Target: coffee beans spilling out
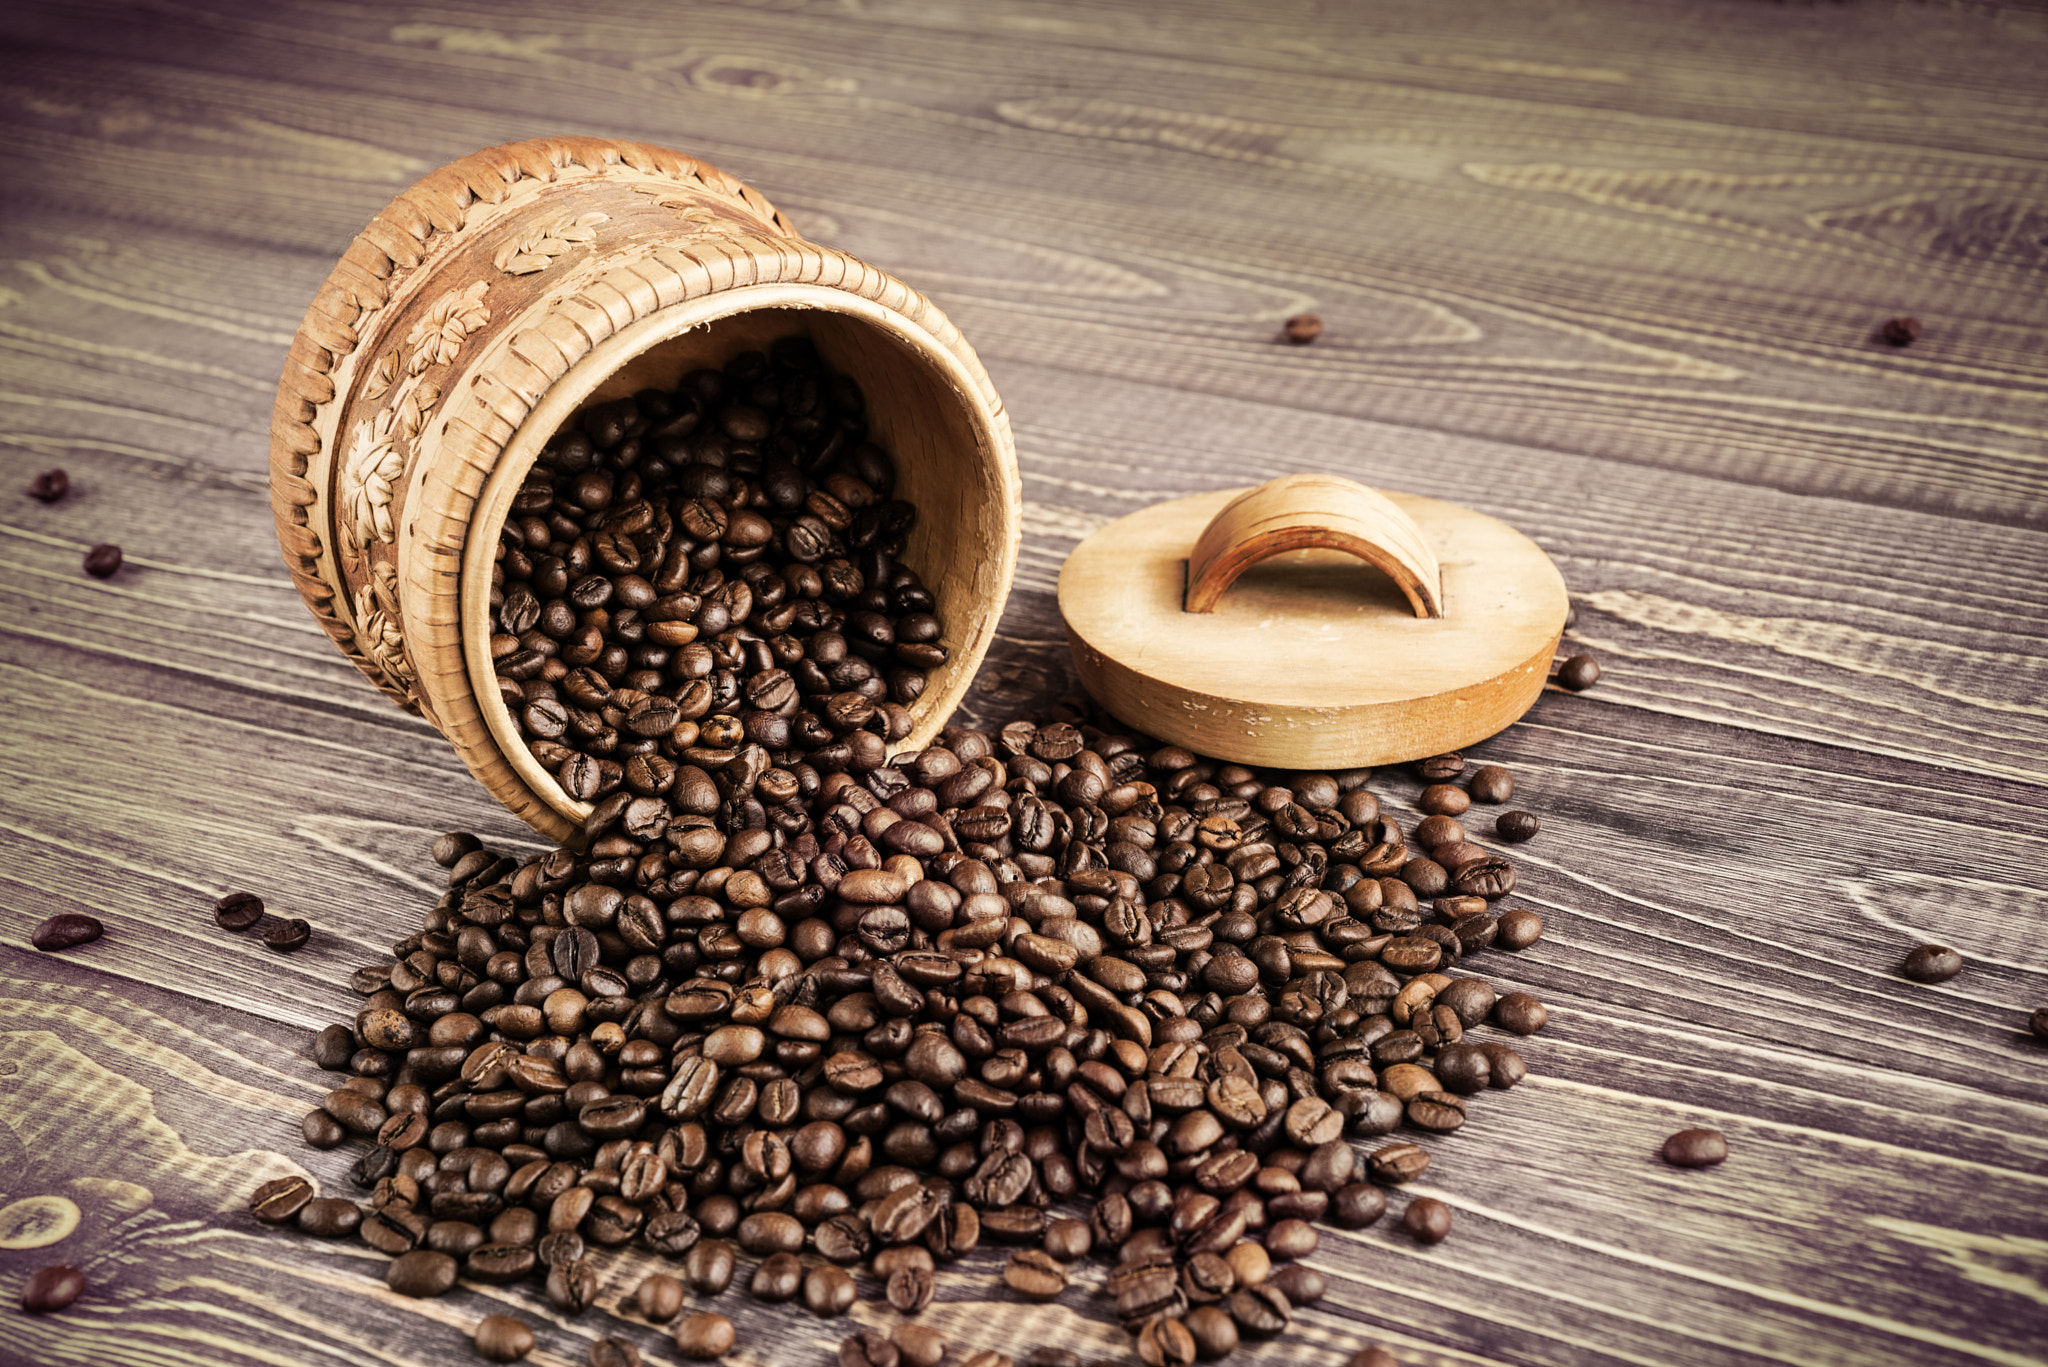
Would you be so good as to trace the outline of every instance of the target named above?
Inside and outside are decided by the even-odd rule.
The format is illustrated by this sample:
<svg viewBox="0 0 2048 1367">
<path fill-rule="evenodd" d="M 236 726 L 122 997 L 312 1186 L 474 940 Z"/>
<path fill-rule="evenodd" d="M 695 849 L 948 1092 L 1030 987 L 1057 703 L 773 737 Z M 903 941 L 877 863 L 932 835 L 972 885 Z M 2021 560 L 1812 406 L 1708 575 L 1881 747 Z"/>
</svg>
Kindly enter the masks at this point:
<svg viewBox="0 0 2048 1367">
<path fill-rule="evenodd" d="M 1069 1295 L 1090 1255 L 1110 1265 L 1100 1285 L 1145 1362 L 1183 1363 L 1281 1332 L 1325 1287 L 1309 1267 L 1322 1223 L 1363 1229 L 1388 1211 L 1387 1189 L 1420 1178 L 1431 1157 L 1416 1143 L 1382 1144 L 1362 1166 L 1352 1138 L 1459 1130 L 1482 1092 L 1512 1086 L 1526 1071 L 1510 1040 L 1544 1025 L 1542 1003 L 1461 971 L 1470 954 L 1535 941 L 1541 918 L 1501 906 L 1517 886 L 1513 864 L 1468 836 L 1454 813 L 1513 786 L 1499 770 L 1440 755 L 1419 767 L 1433 798 L 1412 830 L 1383 810 L 1364 773 L 1265 775 L 1103 729 L 1071 709 L 1044 723 L 943 731 L 940 744 L 876 764 L 824 769 L 784 755 L 793 795 L 775 811 L 730 800 L 681 811 L 663 794 L 614 790 L 594 804 L 581 847 L 516 862 L 461 834 L 435 842 L 450 888 L 388 962 L 355 973 L 363 1009 L 314 1039 L 316 1061 L 354 1074 L 305 1123 L 318 1148 L 360 1138 L 359 1201 L 318 1197 L 296 1178 L 268 1184 L 251 1198 L 257 1219 L 331 1237 L 352 1234 L 393 1257 L 386 1282 L 402 1295 L 439 1295 L 457 1281 L 536 1282 L 564 1315 L 591 1304 L 605 1250 L 637 1242 L 678 1262 L 630 1298 L 685 1356 L 718 1356 L 734 1342 L 730 1321 L 683 1310 L 739 1280 L 757 1297 L 830 1318 L 850 1309 L 864 1263 L 894 1310 L 913 1317 L 932 1301 L 940 1268 L 990 1244 L 1009 1292 L 1031 1301 Z M 1450 1207 L 1420 1195 L 1404 1203 L 1401 1226 L 1425 1244 L 1447 1237 Z M 901 1361 L 907 1347 L 866 1333 L 849 1339 L 841 1361 Z"/>
<path fill-rule="evenodd" d="M 828 371 L 807 338 L 792 337 L 683 377 L 679 385 L 589 407 L 545 449 L 510 509 L 493 578 L 494 655 L 500 692 L 535 757 L 576 801 L 595 801 L 617 792 L 652 799 L 713 842 L 722 832 L 769 827 L 794 836 L 820 773 L 873 771 L 911 727 L 907 707 L 922 695 L 927 673 L 949 658 L 932 594 L 899 557 L 917 513 L 896 497 L 893 461 L 869 438 L 864 397 L 851 378 Z"/>
</svg>

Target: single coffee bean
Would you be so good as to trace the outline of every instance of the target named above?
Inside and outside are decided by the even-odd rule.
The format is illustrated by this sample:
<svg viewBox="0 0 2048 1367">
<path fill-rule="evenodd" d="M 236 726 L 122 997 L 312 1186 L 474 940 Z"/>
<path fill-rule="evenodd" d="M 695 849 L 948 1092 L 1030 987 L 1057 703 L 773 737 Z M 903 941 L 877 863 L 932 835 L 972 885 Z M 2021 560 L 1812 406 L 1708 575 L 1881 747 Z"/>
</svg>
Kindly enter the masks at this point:
<svg viewBox="0 0 2048 1367">
<path fill-rule="evenodd" d="M 1181 1319 L 1165 1316 L 1158 1316 L 1146 1321 L 1137 1335 L 1137 1355 L 1145 1367 L 1187 1367 L 1195 1361 L 1197 1351 L 1193 1337 Z"/>
<path fill-rule="evenodd" d="M 385 1278 L 388 1287 L 399 1294 L 411 1297 L 432 1297 L 444 1294 L 454 1286 L 458 1272 L 457 1260 L 448 1254 L 426 1249 L 415 1249 L 396 1258 L 388 1265 Z"/>
<path fill-rule="evenodd" d="M 1297 1218 L 1280 1219 L 1265 1231 L 1264 1242 L 1270 1256 L 1277 1260 L 1288 1261 L 1309 1256 L 1319 1246 L 1319 1237 L 1309 1221 Z"/>
<path fill-rule="evenodd" d="M 1963 957 L 1955 950 L 1942 945 L 1927 944 L 1916 947 L 1908 954 L 1902 966 L 1903 975 L 1916 982 L 1932 984 L 1946 981 L 1956 976 L 1964 966 Z"/>
<path fill-rule="evenodd" d="M 1227 1312 L 1215 1305 L 1201 1305 L 1191 1309 L 1183 1321 L 1192 1340 L 1198 1357 L 1207 1362 L 1230 1356 L 1237 1348 L 1240 1340 L 1236 1325 Z"/>
<path fill-rule="evenodd" d="M 1534 814 L 1519 809 L 1515 809 L 1501 813 L 1495 820 L 1494 827 L 1496 836 L 1505 843 L 1523 843 L 1534 837 L 1540 830 L 1540 821 Z"/>
<path fill-rule="evenodd" d="M 1401 1367 L 1394 1354 L 1381 1347 L 1373 1346 L 1361 1349 L 1346 1361 L 1345 1367 Z"/>
<path fill-rule="evenodd" d="M 1523 908 L 1516 908 L 1505 913 L 1497 920 L 1497 931 L 1494 941 L 1496 946 L 1509 950 L 1518 950 L 1528 947 L 1541 938 L 1545 928 L 1543 918 L 1538 914 Z"/>
<path fill-rule="evenodd" d="M 1601 670 L 1597 661 L 1590 655 L 1580 654 L 1568 658 L 1558 670 L 1556 680 L 1560 687 L 1575 692 L 1582 691 L 1594 685 L 1601 676 Z"/>
<path fill-rule="evenodd" d="M 918 1314 L 930 1304 L 936 1290 L 935 1273 L 931 1267 L 920 1265 L 903 1265 L 895 1267 L 887 1273 L 884 1285 L 884 1295 L 888 1304 L 900 1314 Z"/>
<path fill-rule="evenodd" d="M 1403 1213 L 1402 1225 L 1405 1231 L 1418 1242 L 1427 1245 L 1439 1243 L 1451 1233 L 1452 1213 L 1450 1207 L 1435 1198 L 1419 1197 L 1411 1201 Z"/>
<path fill-rule="evenodd" d="M 250 1203 L 251 1211 L 259 1221 L 268 1224 L 283 1224 L 293 1219 L 305 1205 L 315 1198 L 315 1189 L 309 1180 L 299 1176 L 288 1176 L 263 1183 L 253 1192 Z"/>
<path fill-rule="evenodd" d="M 1384 1213 L 1387 1203 L 1385 1194 L 1380 1188 L 1366 1183 L 1350 1183 L 1332 1194 L 1328 1215 L 1331 1223 L 1342 1229 L 1353 1230 L 1365 1228 L 1376 1222 Z"/>
<path fill-rule="evenodd" d="M 473 1344 L 479 1355 L 490 1361 L 504 1363 L 523 1360 L 535 1346 L 535 1337 L 531 1329 L 521 1320 L 505 1314 L 490 1314 L 481 1319 L 473 1334 Z"/>
<path fill-rule="evenodd" d="M 1281 1291 L 1293 1306 L 1298 1307 L 1320 1301 L 1327 1289 L 1327 1283 L 1322 1273 L 1300 1263 L 1294 1263 L 1275 1269 L 1268 1283 Z"/>
<path fill-rule="evenodd" d="M 735 1248 L 721 1238 L 698 1241 L 684 1258 L 684 1280 L 691 1290 L 699 1295 L 715 1295 L 723 1293 L 731 1282 L 736 1267 Z"/>
<path fill-rule="evenodd" d="M 834 1317 L 845 1313 L 852 1305 L 856 1296 L 856 1286 L 852 1277 L 840 1267 L 827 1263 L 811 1269 L 803 1278 L 802 1297 L 806 1310 L 822 1317 Z"/>
<path fill-rule="evenodd" d="M 1418 1179 L 1428 1170 L 1431 1156 L 1418 1146 L 1410 1143 L 1396 1143 L 1375 1151 L 1367 1157 L 1366 1167 L 1373 1180 L 1386 1184 L 1397 1185 Z"/>
<path fill-rule="evenodd" d="M 1727 1141 L 1722 1133 L 1713 1129 L 1697 1128 L 1677 1132 L 1666 1139 L 1659 1152 L 1666 1162 L 1676 1167 L 1695 1168 L 1712 1166 L 1725 1160 L 1728 1154 Z"/>
<path fill-rule="evenodd" d="M 1295 345 L 1305 345 L 1315 342 L 1322 334 L 1325 325 L 1319 316 L 1310 312 L 1289 317 L 1283 325 L 1282 334 L 1286 341 Z"/>
<path fill-rule="evenodd" d="M 1065 1265 L 1040 1249 L 1024 1249 L 1013 1253 L 1004 1269 L 1003 1280 L 1014 1292 L 1028 1300 L 1049 1301 L 1057 1298 L 1066 1289 L 1067 1277 Z"/>
<path fill-rule="evenodd" d="M 942 1334 L 927 1326 L 906 1322 L 895 1327 L 890 1336 L 891 1341 L 899 1351 L 901 1362 L 907 1367 L 938 1367 L 945 1357 L 950 1345 Z"/>
<path fill-rule="evenodd" d="M 1444 783 L 1456 778 L 1465 768 L 1465 760 L 1460 752 L 1448 752 L 1418 761 L 1417 769 L 1422 778 L 1428 783 Z"/>
<path fill-rule="evenodd" d="M 302 1123 L 302 1136 L 311 1147 L 320 1150 L 328 1150 L 339 1146 L 347 1137 L 348 1132 L 334 1116 L 324 1109 L 317 1108 L 307 1114 Z"/>
<path fill-rule="evenodd" d="M 59 1312 L 73 1304 L 86 1289 L 87 1283 L 82 1273 L 75 1267 L 59 1264 L 42 1267 L 30 1275 L 22 1292 L 21 1307 L 25 1313 L 44 1314 Z"/>
<path fill-rule="evenodd" d="M 1903 348 L 1913 343 L 1921 333 L 1922 325 L 1918 319 L 1910 316 L 1901 316 L 1888 319 L 1879 330 L 1880 339 L 1889 346 Z"/>
<path fill-rule="evenodd" d="M 1471 807 L 1472 798 L 1466 791 L 1448 783 L 1433 783 L 1424 788 L 1417 801 L 1418 809 L 1429 815 L 1459 816 Z"/>
<path fill-rule="evenodd" d="M 590 1367 L 642 1367 L 642 1357 L 637 1347 L 625 1339 L 617 1337 L 603 1337 L 592 1342 L 588 1351 L 587 1360 Z"/>
<path fill-rule="evenodd" d="M 1457 1095 L 1439 1091 L 1423 1091 L 1409 1099 L 1406 1109 L 1406 1118 L 1412 1126 L 1434 1133 L 1450 1133 L 1462 1127 L 1466 1119 L 1465 1103 Z"/>
<path fill-rule="evenodd" d="M 307 921 L 295 918 L 274 922 L 261 932 L 261 937 L 266 947 L 279 952 L 292 952 L 303 946 L 310 937 L 311 927 Z"/>
<path fill-rule="evenodd" d="M 1494 1006 L 1492 1017 L 1495 1024 L 1518 1035 L 1531 1035 L 1541 1029 L 1547 1021 L 1547 1010 L 1540 1001 L 1530 994 L 1522 992 L 1514 992 L 1501 997 Z"/>
<path fill-rule="evenodd" d="M 31 942 L 36 949 L 46 951 L 62 951 L 95 941 L 101 937 L 104 927 L 98 920 L 88 915 L 76 913 L 61 913 L 40 923 L 32 933 Z"/>
<path fill-rule="evenodd" d="M 263 917 L 264 905 L 261 899 L 253 894 L 245 892 L 232 892 L 219 899 L 215 908 L 215 918 L 218 925 L 232 932 L 241 932 L 255 925 Z"/>
<path fill-rule="evenodd" d="M 837 1357 L 839 1367 L 898 1367 L 903 1360 L 901 1349 L 890 1337 L 879 1330 L 870 1329 L 861 1331 L 844 1339 L 840 1344 Z"/>
<path fill-rule="evenodd" d="M 1064 1263 L 1071 1263 L 1088 1255 L 1094 1243 L 1088 1221 L 1079 1219 L 1063 1218 L 1053 1220 L 1047 1225 L 1043 1240 L 1043 1248 L 1052 1257 Z"/>
<path fill-rule="evenodd" d="M 2048 1040 L 2048 1007 L 2034 1009 L 2029 1018 L 2029 1027 L 2036 1036 Z"/>
<path fill-rule="evenodd" d="M 1512 797 L 1515 785 L 1512 773 L 1504 767 L 1496 765 L 1487 765 L 1476 770 L 1468 780 L 1466 790 L 1471 800 L 1491 804 L 1505 803 Z"/>
<path fill-rule="evenodd" d="M 677 1351 L 685 1357 L 702 1360 L 721 1357 L 731 1350 L 736 1339 L 736 1331 L 730 1319 L 715 1313 L 698 1313 L 686 1317 L 677 1324 L 673 1337 Z"/>
<path fill-rule="evenodd" d="M 666 1323 L 674 1318 L 682 1308 L 684 1292 L 683 1284 L 674 1277 L 657 1271 L 643 1279 L 635 1293 L 635 1305 L 642 1317 L 656 1323 Z"/>
<path fill-rule="evenodd" d="M 1271 1338 L 1285 1331 L 1291 1322 L 1292 1307 L 1284 1294 L 1270 1284 L 1262 1283 L 1242 1288 L 1226 1297 L 1223 1304 L 1242 1334 L 1257 1338 Z"/>
<path fill-rule="evenodd" d="M 310 1201 L 299 1210 L 296 1217 L 296 1225 L 306 1233 L 318 1237 L 341 1237 L 358 1232 L 364 1213 L 354 1202 L 341 1198 L 317 1198 Z"/>
<path fill-rule="evenodd" d="M 110 578 L 119 571 L 123 562 L 121 547 L 111 543 L 101 543 L 90 548 L 84 557 L 83 566 L 86 572 L 95 578 L 104 579 Z"/>
<path fill-rule="evenodd" d="M 30 496 L 41 502 L 52 503 L 63 498 L 70 488 L 70 482 L 67 474 L 62 468 L 54 468 L 36 475 L 27 487 Z"/>
</svg>

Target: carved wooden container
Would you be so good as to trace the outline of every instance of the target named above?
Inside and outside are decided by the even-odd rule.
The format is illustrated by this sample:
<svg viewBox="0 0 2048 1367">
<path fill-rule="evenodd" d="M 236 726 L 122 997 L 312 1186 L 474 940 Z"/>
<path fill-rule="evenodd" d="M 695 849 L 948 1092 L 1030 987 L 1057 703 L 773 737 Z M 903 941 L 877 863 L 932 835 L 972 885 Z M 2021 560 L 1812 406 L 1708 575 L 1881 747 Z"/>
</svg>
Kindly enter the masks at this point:
<svg viewBox="0 0 2048 1367">
<path fill-rule="evenodd" d="M 794 332 L 808 333 L 829 365 L 862 385 L 875 438 L 896 457 L 899 493 L 922 512 L 903 555 L 935 595 L 951 658 L 930 676 L 904 747 L 923 746 L 952 713 L 986 652 L 1012 582 L 1020 530 L 1020 487 L 1007 415 L 974 353 L 944 316 L 916 290 L 846 254 L 808 242 L 755 191 L 706 164 L 665 148 L 601 139 L 560 136 L 487 149 L 442 168 L 397 197 L 359 235 L 319 291 L 289 351 L 271 426 L 271 494 L 285 561 L 310 610 L 344 653 L 391 698 L 436 726 L 495 797 L 545 835 L 566 839 L 586 813 L 531 756 L 498 692 L 489 654 L 490 573 L 509 505 L 544 444 L 585 403 L 673 385 L 687 371 Z"/>
</svg>

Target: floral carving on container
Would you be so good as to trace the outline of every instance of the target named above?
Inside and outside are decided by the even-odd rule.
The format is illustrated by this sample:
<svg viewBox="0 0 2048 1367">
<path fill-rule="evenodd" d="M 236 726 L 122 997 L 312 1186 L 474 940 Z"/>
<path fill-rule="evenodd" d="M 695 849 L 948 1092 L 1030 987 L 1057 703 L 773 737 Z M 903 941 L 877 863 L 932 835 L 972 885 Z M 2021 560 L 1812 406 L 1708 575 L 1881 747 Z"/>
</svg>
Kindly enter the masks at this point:
<svg viewBox="0 0 2048 1367">
<path fill-rule="evenodd" d="M 397 421 L 400 405 L 392 405 L 357 423 L 351 434 L 340 477 L 340 495 L 346 520 L 344 546 L 357 551 L 374 540 L 395 541 L 391 506 L 398 481 L 402 478 L 404 462 L 397 445 Z"/>
<path fill-rule="evenodd" d="M 450 289 L 438 297 L 407 334 L 403 344 L 409 355 L 407 373 L 416 377 L 433 365 L 450 363 L 455 359 L 465 339 L 489 321 L 491 314 L 483 302 L 489 282 L 478 281 L 462 289 Z"/>
<path fill-rule="evenodd" d="M 524 275 L 542 271 L 575 246 L 589 243 L 595 239 L 597 225 L 609 221 L 609 214 L 593 212 L 574 217 L 564 214 L 557 215 L 523 237 L 507 242 L 498 249 L 492 260 L 500 271 L 513 275 Z"/>
<path fill-rule="evenodd" d="M 363 383 L 361 396 L 365 401 L 373 402 L 383 397 L 397 378 L 398 358 L 396 352 L 387 352 L 375 362 L 369 371 Z"/>
<path fill-rule="evenodd" d="M 357 624 L 356 634 L 364 655 L 396 686 L 411 695 L 417 678 L 405 652 L 398 605 L 398 587 L 395 566 L 381 562 L 374 567 L 367 583 L 356 591 L 355 602 Z"/>
</svg>

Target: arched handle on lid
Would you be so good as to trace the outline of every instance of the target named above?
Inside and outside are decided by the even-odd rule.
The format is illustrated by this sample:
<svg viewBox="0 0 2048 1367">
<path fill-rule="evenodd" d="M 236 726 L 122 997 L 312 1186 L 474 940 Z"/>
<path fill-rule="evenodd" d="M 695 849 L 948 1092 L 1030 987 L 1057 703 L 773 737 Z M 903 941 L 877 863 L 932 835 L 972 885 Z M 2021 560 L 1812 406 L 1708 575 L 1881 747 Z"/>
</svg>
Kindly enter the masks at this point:
<svg viewBox="0 0 2048 1367">
<path fill-rule="evenodd" d="M 1313 548 L 1334 549 L 1360 557 L 1387 573 L 1405 594 L 1418 618 L 1442 618 L 1441 571 L 1436 556 L 1414 521 L 1403 510 L 1380 493 L 1346 478 L 1323 474 L 1295 474 L 1268 481 L 1227 504 L 1206 526 L 1189 555 L 1184 611 L 1210 614 L 1237 578 L 1255 564 L 1283 552 Z"/>
</svg>

